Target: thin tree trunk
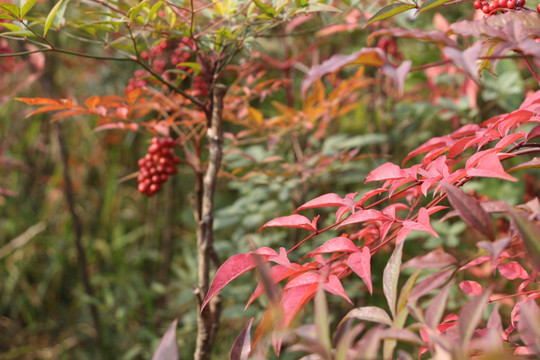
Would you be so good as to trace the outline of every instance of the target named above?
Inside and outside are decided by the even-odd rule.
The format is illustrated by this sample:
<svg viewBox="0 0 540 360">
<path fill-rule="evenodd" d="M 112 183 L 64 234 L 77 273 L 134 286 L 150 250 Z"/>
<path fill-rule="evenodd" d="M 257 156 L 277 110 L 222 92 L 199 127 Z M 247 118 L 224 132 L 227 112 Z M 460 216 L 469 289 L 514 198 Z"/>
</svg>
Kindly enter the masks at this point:
<svg viewBox="0 0 540 360">
<path fill-rule="evenodd" d="M 67 148 L 65 144 L 62 130 L 59 124 L 56 123 L 52 125 L 55 133 L 56 133 L 62 165 L 63 178 L 64 182 L 64 194 L 72 220 L 79 271 L 80 278 L 86 295 L 90 298 L 94 298 L 94 292 L 90 282 L 90 275 L 88 271 L 88 263 L 85 249 L 82 242 L 83 228 L 82 223 L 75 209 L 75 199 L 71 177 L 69 172 L 68 163 L 69 156 Z M 97 335 L 99 344 L 105 358 L 109 358 L 108 352 L 105 348 L 104 339 L 101 323 L 98 310 L 95 304 L 89 303 L 89 309 Z"/>
<path fill-rule="evenodd" d="M 213 232 L 214 198 L 218 174 L 221 165 L 223 136 L 222 125 L 223 99 L 227 88 L 221 84 L 217 84 L 214 89 L 211 116 L 207 132 L 207 136 L 209 144 L 209 162 L 202 183 L 202 194 L 200 212 L 197 220 L 198 272 L 198 285 L 196 291 L 198 298 L 198 330 L 195 355 L 195 360 L 210 360 L 211 350 L 219 324 L 219 320 L 221 312 L 221 305 L 220 298 L 216 296 L 201 313 L 200 309 L 203 299 L 209 288 L 209 280 L 210 262 L 219 262 L 213 246 L 214 237 Z"/>
</svg>

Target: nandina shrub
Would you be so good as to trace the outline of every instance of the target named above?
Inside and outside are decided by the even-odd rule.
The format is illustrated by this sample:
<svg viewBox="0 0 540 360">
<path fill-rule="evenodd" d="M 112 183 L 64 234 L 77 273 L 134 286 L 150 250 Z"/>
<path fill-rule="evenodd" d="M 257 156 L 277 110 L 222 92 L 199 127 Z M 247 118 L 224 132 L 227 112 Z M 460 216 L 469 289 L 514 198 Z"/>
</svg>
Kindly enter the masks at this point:
<svg viewBox="0 0 540 360">
<path fill-rule="evenodd" d="M 246 307 L 264 293 L 268 296 L 268 308 L 260 319 L 251 345 L 251 318 L 231 349 L 231 357 L 245 359 L 249 353 L 262 357 L 269 342 L 279 355 L 283 343 L 295 343 L 290 349 L 316 354 L 318 358 L 393 358 L 398 351 L 401 357 L 466 358 L 473 356 L 498 356 L 503 358 L 540 355 L 540 311 L 536 300 L 540 295 L 536 273 L 540 267 L 540 204 L 536 193 L 526 203 L 514 206 L 496 198 L 491 199 L 480 193 L 467 193 L 461 189 L 465 185 L 489 178 L 518 183 L 520 175 L 539 167 L 539 158 L 529 156 L 540 151 L 535 139 L 540 135 L 540 90 L 529 94 L 517 110 L 491 117 L 477 124 L 459 126 L 450 134 L 430 139 L 407 155 L 400 166 L 389 161 L 372 170 L 364 182 L 379 184 L 372 190 L 342 195 L 334 193 L 323 194 L 298 207 L 294 214 L 273 219 L 262 226 L 261 230 L 275 227 L 294 228 L 309 232 L 306 237 L 289 248 L 282 247 L 278 250 L 264 247 L 230 257 L 218 270 L 203 303 L 203 307 L 224 287 L 244 273 L 257 268 L 261 281 L 248 301 Z M 372 32 L 370 39 L 383 35 L 417 38 L 438 44 L 447 64 L 459 66 L 471 79 L 480 82 L 475 62 L 480 59 L 480 70 L 488 68 L 511 49 L 523 60 L 535 78 L 539 79 L 529 60 L 538 66 L 540 62 L 540 46 L 534 39 L 540 28 L 539 17 L 520 3 L 515 11 L 516 4 L 495 7 L 487 19 L 450 24 L 450 31 L 466 36 L 481 35 L 480 39 L 463 52 L 449 34 L 392 28 Z M 401 95 L 411 63 L 406 61 L 398 66 L 388 66 L 387 56 L 378 49 L 367 48 L 351 55 L 336 55 L 310 70 L 301 86 L 304 92 L 317 80 L 326 74 L 334 74 L 346 65 L 381 62 L 382 70 L 395 82 Z M 443 247 L 427 252 L 420 251 L 408 238 L 412 230 L 439 237 L 430 220 L 441 215 L 441 221 L 463 221 L 473 232 L 474 249 L 459 247 L 450 252 Z M 349 299 L 345 278 L 357 275 L 365 284 L 364 291 L 384 293 L 387 305 L 369 304 L 351 309 L 339 322 L 334 337 L 330 337 L 328 311 L 325 304 L 324 291 L 354 305 L 354 299 Z M 383 8 L 369 20 L 368 24 L 416 7 L 420 12 L 441 4 L 427 1 L 422 5 L 396 3 Z M 315 324 L 292 329 L 293 319 L 315 298 Z M 381 284 L 371 283 L 372 259 L 388 252 L 392 253 L 383 269 Z M 337 208 L 330 225 L 320 226 L 320 214 L 309 218 L 299 213 L 319 208 Z M 318 247 L 309 247 L 315 237 L 331 238 Z M 415 248 L 413 257 L 404 252 L 410 246 Z"/>
</svg>

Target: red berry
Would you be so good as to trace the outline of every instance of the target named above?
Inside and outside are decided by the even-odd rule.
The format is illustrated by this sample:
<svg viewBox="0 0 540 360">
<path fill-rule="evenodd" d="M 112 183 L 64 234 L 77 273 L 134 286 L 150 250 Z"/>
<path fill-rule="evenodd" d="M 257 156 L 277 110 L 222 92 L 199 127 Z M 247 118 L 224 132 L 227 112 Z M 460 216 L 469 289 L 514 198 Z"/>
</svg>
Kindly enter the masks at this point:
<svg viewBox="0 0 540 360">
<path fill-rule="evenodd" d="M 489 7 L 488 5 L 483 5 L 482 10 L 485 14 L 488 14 L 490 12 Z"/>
<path fill-rule="evenodd" d="M 480 0 L 476 0 L 473 5 L 474 8 L 477 9 L 481 9 L 482 7 L 482 2 Z"/>
<path fill-rule="evenodd" d="M 160 150 L 160 148 L 158 144 L 153 144 L 148 148 L 148 152 L 151 154 L 154 154 Z"/>
<path fill-rule="evenodd" d="M 498 0 L 498 4 L 500 8 L 505 8 L 506 6 L 506 4 L 508 0 Z"/>
<path fill-rule="evenodd" d="M 141 193 L 145 193 L 147 190 L 147 185 L 144 183 L 139 183 L 138 187 L 138 191 Z"/>
<path fill-rule="evenodd" d="M 507 8 L 512 9 L 514 9 L 516 5 L 517 0 L 508 0 L 507 3 Z"/>
</svg>

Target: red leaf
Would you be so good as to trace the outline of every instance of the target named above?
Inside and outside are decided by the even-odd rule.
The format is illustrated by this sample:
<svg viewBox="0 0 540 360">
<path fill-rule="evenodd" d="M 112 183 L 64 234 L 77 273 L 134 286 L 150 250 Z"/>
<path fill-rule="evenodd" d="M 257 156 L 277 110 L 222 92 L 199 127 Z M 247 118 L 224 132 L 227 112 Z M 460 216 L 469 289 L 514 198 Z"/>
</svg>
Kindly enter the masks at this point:
<svg viewBox="0 0 540 360">
<path fill-rule="evenodd" d="M 287 252 L 284 247 L 280 247 L 280 250 L 279 255 L 273 256 L 269 256 L 267 261 L 271 261 L 286 267 L 293 268 L 295 268 L 291 265 L 290 261 L 287 256 Z"/>
<path fill-rule="evenodd" d="M 283 290 L 287 290 L 296 287 L 320 282 L 321 277 L 318 273 L 312 272 L 309 272 L 302 274 L 288 281 Z"/>
<path fill-rule="evenodd" d="M 365 202 L 371 198 L 371 197 L 375 196 L 384 192 L 387 192 L 388 190 L 383 188 L 379 188 L 377 189 L 376 189 L 368 191 L 362 195 L 362 198 L 358 201 L 357 205 L 359 206 L 363 206 Z"/>
<path fill-rule="evenodd" d="M 368 288 L 370 294 L 374 293 L 371 280 L 371 267 L 370 263 L 371 257 L 370 251 L 368 247 L 364 246 L 361 250 L 351 254 L 348 258 L 347 263 L 351 270 L 353 270 L 364 282 Z"/>
<path fill-rule="evenodd" d="M 383 214 L 379 211 L 371 209 L 367 210 L 360 210 L 351 215 L 342 222 L 338 227 L 361 222 L 381 220 L 388 220 L 388 217 Z"/>
<path fill-rule="evenodd" d="M 467 169 L 467 175 L 473 177 L 485 177 L 498 178 L 507 180 L 512 181 L 517 181 L 517 179 L 506 173 L 497 155 L 492 153 L 484 156 L 480 159 L 476 168 L 471 168 Z"/>
<path fill-rule="evenodd" d="M 292 320 L 299 310 L 313 297 L 317 290 L 319 285 L 317 282 L 295 287 L 285 292 L 280 303 L 283 311 L 283 316 L 282 316 L 280 324 L 283 329 L 289 326 Z"/>
<path fill-rule="evenodd" d="M 478 295 L 482 293 L 482 289 L 481 285 L 477 282 L 476 281 L 466 280 L 467 281 L 462 281 L 459 285 L 459 287 L 462 291 L 468 295 L 474 296 Z"/>
<path fill-rule="evenodd" d="M 314 199 L 309 201 L 298 208 L 295 213 L 302 210 L 310 208 L 327 207 L 334 207 L 338 206 L 339 207 L 343 206 L 354 207 L 355 203 L 352 199 L 343 199 L 338 195 L 334 193 L 330 193 L 318 197 Z"/>
<path fill-rule="evenodd" d="M 310 230 L 316 232 L 317 230 L 309 219 L 304 216 L 296 214 L 280 217 L 274 219 L 268 222 L 259 229 L 259 231 L 265 228 L 270 227 L 290 227 L 303 229 Z"/>
<path fill-rule="evenodd" d="M 322 245 L 313 251 L 306 255 L 311 257 L 317 254 L 339 252 L 354 252 L 358 251 L 358 247 L 349 239 L 345 237 L 336 237 L 326 242 Z"/>
<path fill-rule="evenodd" d="M 506 277 L 506 278 L 511 280 L 519 278 L 522 279 L 529 279 L 529 276 L 527 272 L 518 262 L 514 261 L 502 263 L 497 267 L 502 276 Z"/>
<path fill-rule="evenodd" d="M 201 306 L 201 312 L 213 296 L 214 296 L 225 286 L 233 280 L 248 271 L 254 268 L 256 265 L 253 253 L 264 256 L 278 255 L 275 251 L 269 248 L 262 248 L 253 252 L 235 255 L 226 260 L 218 269 L 210 287 Z"/>
<path fill-rule="evenodd" d="M 408 174 L 398 166 L 390 162 L 386 162 L 388 163 L 383 164 L 370 172 L 366 178 L 365 182 L 377 181 L 402 179 L 403 178 L 408 177 Z"/>
<path fill-rule="evenodd" d="M 352 302 L 347 295 L 340 281 L 337 276 L 333 275 L 330 275 L 327 282 L 323 284 L 323 289 L 335 295 L 343 297 L 346 301 L 352 304 Z"/>
<path fill-rule="evenodd" d="M 250 332 L 251 328 L 254 318 L 251 318 L 236 339 L 231 349 L 229 359 L 232 360 L 247 360 L 251 351 L 251 339 Z"/>
<path fill-rule="evenodd" d="M 425 207 L 421 207 L 418 213 L 418 218 L 416 222 L 414 221 L 407 220 L 403 222 L 403 226 L 411 230 L 423 231 L 428 233 L 438 238 L 439 236 L 431 226 L 428 211 Z"/>
<path fill-rule="evenodd" d="M 272 283 L 272 284 L 276 284 L 282 280 L 296 273 L 297 272 L 306 271 L 308 270 L 303 268 L 298 270 L 287 267 L 280 265 L 276 265 L 269 269 L 269 277 Z M 259 282 L 256 288 L 252 294 L 245 307 L 246 310 L 251 303 L 261 295 L 264 291 L 264 286 L 262 282 Z"/>
</svg>

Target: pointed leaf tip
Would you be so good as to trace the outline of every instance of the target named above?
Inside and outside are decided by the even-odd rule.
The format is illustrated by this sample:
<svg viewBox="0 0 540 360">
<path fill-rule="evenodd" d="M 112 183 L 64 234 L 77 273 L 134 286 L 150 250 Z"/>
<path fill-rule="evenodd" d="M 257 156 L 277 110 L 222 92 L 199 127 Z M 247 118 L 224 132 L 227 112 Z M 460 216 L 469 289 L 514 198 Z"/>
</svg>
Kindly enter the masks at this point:
<svg viewBox="0 0 540 360">
<path fill-rule="evenodd" d="M 176 329 L 178 320 L 176 318 L 170 326 L 162 338 L 157 348 L 152 357 L 152 360 L 176 360 L 179 358 L 177 341 L 176 334 Z"/>
<path fill-rule="evenodd" d="M 350 255 L 347 261 L 348 266 L 352 270 L 363 280 L 367 287 L 371 295 L 373 292 L 373 288 L 371 280 L 371 267 L 370 263 L 371 259 L 371 254 L 369 248 L 365 245 L 361 250 Z"/>
<path fill-rule="evenodd" d="M 251 333 L 250 335 L 251 328 L 254 318 L 251 318 L 246 324 L 236 339 L 231 349 L 230 353 L 229 360 L 247 360 L 251 351 Z"/>
</svg>

